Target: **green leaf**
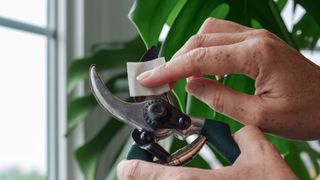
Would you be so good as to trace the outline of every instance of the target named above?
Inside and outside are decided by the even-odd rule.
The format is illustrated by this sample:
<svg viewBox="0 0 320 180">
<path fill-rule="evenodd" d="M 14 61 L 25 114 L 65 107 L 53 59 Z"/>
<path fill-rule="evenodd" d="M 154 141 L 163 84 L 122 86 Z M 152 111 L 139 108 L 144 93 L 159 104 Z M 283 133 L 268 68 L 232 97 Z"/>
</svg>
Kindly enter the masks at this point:
<svg viewBox="0 0 320 180">
<path fill-rule="evenodd" d="M 319 14 L 320 1 L 316 0 L 295 0 L 295 2 L 299 4 L 303 7 L 304 7 L 304 8 L 309 15 L 312 16 L 319 26 L 320 24 L 320 12 Z"/>
<path fill-rule="evenodd" d="M 228 13 L 229 13 L 230 7 L 227 3 L 223 3 L 219 5 L 214 9 L 213 10 L 210 14 L 209 17 L 215 17 L 213 18 L 223 19 L 227 17 Z"/>
<path fill-rule="evenodd" d="M 121 151 L 119 155 L 118 155 L 116 160 L 107 177 L 106 180 L 116 180 L 117 178 L 117 166 L 119 162 L 126 159 L 128 152 L 131 147 L 133 143 L 133 139 L 131 138 L 130 137 L 126 143 L 125 143 L 124 147 Z"/>
<path fill-rule="evenodd" d="M 171 26 L 174 21 L 176 17 L 179 13 L 182 8 L 186 2 L 188 0 L 178 0 L 175 6 L 172 10 L 168 17 L 167 22 L 166 21 L 167 25 Z"/>
<path fill-rule="evenodd" d="M 286 41 L 292 46 L 295 47 L 295 44 L 282 19 L 280 15 L 280 11 L 277 5 L 274 1 L 270 0 L 262 0 L 258 1 L 252 0 L 244 0 L 240 1 L 229 1 L 230 8 L 228 16 L 226 19 L 239 23 L 246 26 L 251 26 L 251 20 L 254 19 L 258 21 L 262 26 L 275 34 Z"/>
<path fill-rule="evenodd" d="M 259 23 L 260 22 L 255 19 L 251 19 L 251 27 L 255 28 L 256 29 L 261 29 L 263 26 Z"/>
<path fill-rule="evenodd" d="M 278 8 L 281 12 L 285 6 L 287 2 L 287 0 L 278 0 L 276 3 L 278 7 Z"/>
<path fill-rule="evenodd" d="M 215 111 L 213 110 L 206 104 L 195 97 L 189 94 L 187 94 L 186 111 L 187 114 L 193 116 L 206 119 L 214 119 L 214 117 Z M 208 76 L 204 76 L 204 78 L 215 80 L 215 77 L 206 75 Z"/>
<path fill-rule="evenodd" d="M 185 90 L 186 82 L 185 80 L 181 80 L 177 82 L 173 89 L 175 95 L 179 102 L 180 107 L 183 113 L 184 112 L 186 111 L 186 100 L 187 94 Z"/>
<path fill-rule="evenodd" d="M 186 113 L 189 115 L 201 118 L 212 119 L 214 118 L 214 111 L 207 105 L 201 101 L 194 97 L 188 94 L 187 103 Z"/>
<path fill-rule="evenodd" d="M 175 52 L 182 47 L 182 46 L 192 35 L 196 33 L 201 25 L 204 21 L 209 16 L 213 9 L 224 1 L 219 0 L 215 1 L 201 0 L 196 1 L 187 1 L 184 5 L 175 19 L 165 40 L 162 46 L 160 51 L 160 55 L 165 57 L 166 59 L 170 59 Z"/>
<path fill-rule="evenodd" d="M 224 157 L 221 156 L 220 153 L 219 153 L 215 150 L 215 146 L 214 148 L 211 144 L 208 144 L 208 146 L 214 154 L 215 156 L 218 160 L 223 166 L 228 166 L 231 164 L 225 160 Z"/>
<path fill-rule="evenodd" d="M 253 13 L 252 18 L 256 19 L 263 27 L 277 35 L 279 37 L 286 41 L 288 44 L 294 48 L 298 48 L 293 39 L 293 38 L 286 27 L 282 18 L 281 19 L 280 11 L 278 7 L 273 0 L 265 0 L 266 4 L 260 4 L 256 1 L 252 1 L 256 3 L 251 7 L 253 8 L 257 7 L 256 12 L 260 12 L 258 13 Z M 267 8 L 263 7 L 265 6 L 269 7 Z M 259 4 L 260 6 L 257 5 Z"/>
<path fill-rule="evenodd" d="M 77 125 L 81 122 L 94 110 L 97 105 L 97 103 L 93 95 L 85 95 L 87 96 L 80 97 L 75 99 L 68 102 L 68 114 L 67 121 L 68 119 L 67 126 L 67 131 L 66 136 L 68 137 L 72 132 Z"/>
<path fill-rule="evenodd" d="M 207 161 L 205 161 L 199 154 L 195 156 L 194 159 L 185 165 L 187 167 L 194 167 L 204 169 L 211 169 L 211 168 Z"/>
<path fill-rule="evenodd" d="M 68 85 L 67 83 L 68 92 L 71 92 L 77 83 L 78 81 L 86 79 L 89 77 L 89 68 L 92 64 L 96 64 L 97 69 L 100 71 L 107 70 L 107 69 L 124 68 L 126 67 L 126 61 L 138 61 L 145 51 L 146 50 L 140 38 L 136 38 L 129 42 L 119 45 L 114 48 L 110 49 L 104 49 L 106 48 L 99 49 L 95 52 L 86 58 L 80 59 L 73 61 L 68 70 Z"/>
<path fill-rule="evenodd" d="M 103 151 L 111 141 L 117 132 L 123 127 L 123 123 L 117 120 L 111 119 L 93 139 L 78 149 L 76 150 L 75 155 L 79 165 L 81 169 L 85 176 L 85 180 L 94 180 L 97 167 Z"/>
<path fill-rule="evenodd" d="M 303 162 L 300 157 L 300 154 L 301 152 L 296 146 L 292 145 L 291 147 L 290 145 L 290 150 L 288 154 L 286 154 L 284 158 L 292 170 L 292 171 L 296 173 L 296 174 L 299 178 L 300 179 L 307 180 L 311 180 L 310 176 L 309 175 L 308 171 L 305 166 Z"/>
<path fill-rule="evenodd" d="M 268 137 L 269 141 L 273 143 L 280 152 L 280 153 L 284 155 L 285 159 L 288 163 L 291 168 L 297 175 L 301 179 L 311 179 L 310 174 L 307 169 L 300 156 L 301 152 L 306 152 L 310 158 L 312 164 L 315 168 L 315 172 L 318 176 L 320 168 L 317 160 L 320 160 L 320 153 L 316 151 L 312 148 L 310 146 L 307 142 L 297 141 L 292 141 L 284 139 L 283 138 L 270 135 L 266 136 Z"/>
<path fill-rule="evenodd" d="M 96 107 L 98 105 L 93 95 L 90 92 L 90 94 L 71 100 L 69 100 L 68 105 L 68 115 L 67 120 L 68 118 L 67 127 L 67 131 L 66 136 L 69 136 L 73 129 L 80 123 L 85 120 L 85 119 Z M 109 80 L 107 80 L 106 86 L 112 93 L 127 91 L 129 87 L 122 87 L 116 86 L 117 81 L 122 80 L 120 79 L 126 78 L 126 72 L 124 71 L 119 71 L 118 73 L 114 73 L 113 75 L 109 77 Z"/>
<path fill-rule="evenodd" d="M 294 38 L 300 48 L 309 49 L 313 49 L 315 46 L 320 36 L 320 27 L 308 13 L 306 13 L 300 20 L 297 24 L 294 25 L 292 32 Z"/>
<path fill-rule="evenodd" d="M 132 8 L 129 14 L 129 18 L 133 23 L 136 27 L 145 44 L 147 48 L 149 48 L 154 45 L 157 45 L 158 43 L 159 36 L 163 27 L 166 22 L 169 15 L 171 11 L 175 6 L 179 0 L 163 0 L 159 1 L 152 0 L 154 1 L 146 0 L 136 0 L 132 7 Z"/>
<path fill-rule="evenodd" d="M 300 151 L 305 152 L 309 155 L 311 162 L 314 167 L 315 173 L 317 175 L 319 175 L 320 171 L 320 166 L 318 162 L 320 159 L 320 152 L 317 151 L 312 148 L 311 147 L 307 142 L 295 142 L 295 145 L 298 147 Z"/>
<path fill-rule="evenodd" d="M 289 153 L 290 151 L 291 143 L 293 143 L 283 138 L 279 137 L 269 134 L 266 135 L 266 136 L 270 142 L 272 142 L 276 147 L 281 154 L 285 155 Z"/>
</svg>

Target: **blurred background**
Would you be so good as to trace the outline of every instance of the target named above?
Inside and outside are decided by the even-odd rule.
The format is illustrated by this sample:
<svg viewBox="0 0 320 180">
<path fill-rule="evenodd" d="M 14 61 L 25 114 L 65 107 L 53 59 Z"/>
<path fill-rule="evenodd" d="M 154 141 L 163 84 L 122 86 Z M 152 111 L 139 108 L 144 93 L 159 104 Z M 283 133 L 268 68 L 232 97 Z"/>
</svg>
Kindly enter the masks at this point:
<svg viewBox="0 0 320 180">
<path fill-rule="evenodd" d="M 89 121 L 78 125 L 70 136 L 66 139 L 67 127 L 67 104 L 68 98 L 81 96 L 89 89 L 85 81 L 78 83 L 73 91 L 68 93 L 67 88 L 67 68 L 70 63 L 90 54 L 92 45 L 98 43 L 105 43 L 116 48 L 119 44 L 135 38 L 138 34 L 133 25 L 126 16 L 135 0 L 18 0 L 0 0 L 0 60 L 1 64 L 0 77 L 1 86 L 0 101 L 0 180 L 41 180 L 45 179 L 54 180 L 77 180 L 85 179 L 74 157 L 74 150 L 96 134 L 106 118 L 100 110 L 96 110 L 88 116 Z M 289 31 L 291 31 L 295 23 L 299 21 L 306 11 L 300 6 L 294 6 L 293 0 L 288 0 L 281 14 Z M 320 41 L 313 50 L 306 48 L 300 51 L 306 56 L 320 66 Z M 104 179 L 106 175 L 104 169 L 111 165 L 101 163 L 95 179 Z M 161 37 L 165 37 L 169 27 L 165 26 L 162 31 Z M 135 62 L 138 59 L 127 59 Z"/>
</svg>

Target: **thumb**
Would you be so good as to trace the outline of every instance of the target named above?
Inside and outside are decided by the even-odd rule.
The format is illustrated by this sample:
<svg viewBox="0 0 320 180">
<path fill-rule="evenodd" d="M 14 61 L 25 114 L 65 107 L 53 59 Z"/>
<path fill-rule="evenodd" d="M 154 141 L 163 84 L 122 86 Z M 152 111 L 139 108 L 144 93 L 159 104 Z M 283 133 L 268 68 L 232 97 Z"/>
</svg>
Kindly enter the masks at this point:
<svg viewBox="0 0 320 180">
<path fill-rule="evenodd" d="M 156 180 L 179 179 L 218 179 L 226 179 L 233 173 L 232 169 L 228 168 L 219 169 L 214 171 L 194 168 L 184 167 L 170 166 L 166 166 L 154 163 L 147 162 L 135 160 L 131 160 L 127 161 L 123 161 L 118 165 L 117 170 L 117 175 L 120 180 L 142 180 L 149 179 Z"/>
<path fill-rule="evenodd" d="M 219 83 L 219 82 L 204 78 L 190 78 L 187 84 L 186 91 L 208 105 L 216 111 L 231 117 L 240 121 L 246 124 L 255 122 L 249 121 L 253 119 L 251 116 L 256 110 L 258 102 L 258 97 L 238 92 L 234 90 Z"/>
<path fill-rule="evenodd" d="M 259 128 L 256 127 L 251 125 L 247 125 L 239 130 L 234 134 L 234 139 L 239 146 L 241 152 L 251 152 L 254 154 L 258 153 L 256 152 L 261 152 L 263 148 L 263 146 L 267 146 L 270 144 L 271 146 L 271 144 L 265 137 Z"/>
<path fill-rule="evenodd" d="M 241 151 L 241 156 L 237 159 L 238 163 L 249 162 L 260 162 L 267 163 L 265 162 L 264 162 L 267 158 L 268 162 L 283 161 L 278 151 L 272 143 L 268 141 L 259 128 L 249 125 L 244 127 L 238 131 L 234 134 L 234 139 L 238 145 Z"/>
</svg>

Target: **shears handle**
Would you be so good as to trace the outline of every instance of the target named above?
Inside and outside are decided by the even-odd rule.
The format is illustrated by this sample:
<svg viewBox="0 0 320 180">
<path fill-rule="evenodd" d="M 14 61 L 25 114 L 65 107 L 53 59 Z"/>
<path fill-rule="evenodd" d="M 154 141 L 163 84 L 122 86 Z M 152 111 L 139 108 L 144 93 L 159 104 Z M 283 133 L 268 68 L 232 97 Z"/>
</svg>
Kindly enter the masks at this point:
<svg viewBox="0 0 320 180">
<path fill-rule="evenodd" d="M 127 160 L 137 159 L 138 160 L 142 160 L 146 161 L 151 162 L 153 161 L 153 157 L 154 157 L 152 154 L 145 150 L 141 148 L 136 144 L 133 144 L 130 149 L 127 156 Z"/>
<path fill-rule="evenodd" d="M 216 151 L 230 163 L 233 164 L 240 154 L 240 150 L 238 146 L 233 139 L 229 126 L 225 123 L 220 121 L 214 120 L 210 120 L 206 119 L 203 127 L 201 131 L 201 134 L 206 137 L 207 141 L 214 147 Z M 128 153 L 127 158 L 128 160 L 133 159 L 137 159 L 146 161 L 151 162 L 153 161 L 153 155 L 147 151 L 141 148 L 136 144 L 133 144 Z"/>
<path fill-rule="evenodd" d="M 207 138 L 207 140 L 215 149 L 222 156 L 230 163 L 233 164 L 240 154 L 240 150 L 238 146 L 235 142 L 231 134 L 230 128 L 229 125 L 223 122 L 215 120 L 212 120 L 206 119 L 203 127 L 201 133 L 203 135 Z"/>
</svg>

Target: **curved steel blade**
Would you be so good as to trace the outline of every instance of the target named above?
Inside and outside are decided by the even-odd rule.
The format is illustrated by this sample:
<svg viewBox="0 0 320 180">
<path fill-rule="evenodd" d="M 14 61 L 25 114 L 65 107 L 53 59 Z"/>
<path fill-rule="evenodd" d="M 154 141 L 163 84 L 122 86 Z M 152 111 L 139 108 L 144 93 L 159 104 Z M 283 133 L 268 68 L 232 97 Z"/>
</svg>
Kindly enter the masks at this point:
<svg viewBox="0 0 320 180">
<path fill-rule="evenodd" d="M 89 78 L 90 82 L 90 86 L 93 93 L 97 101 L 103 109 L 111 113 L 115 118 L 124 122 L 140 130 L 143 129 L 151 132 L 154 130 L 146 123 L 145 122 L 143 116 L 143 103 L 129 103 L 125 102 L 114 96 L 113 95 L 105 86 L 98 73 L 97 73 L 95 65 L 91 65 L 90 70 Z"/>
</svg>

